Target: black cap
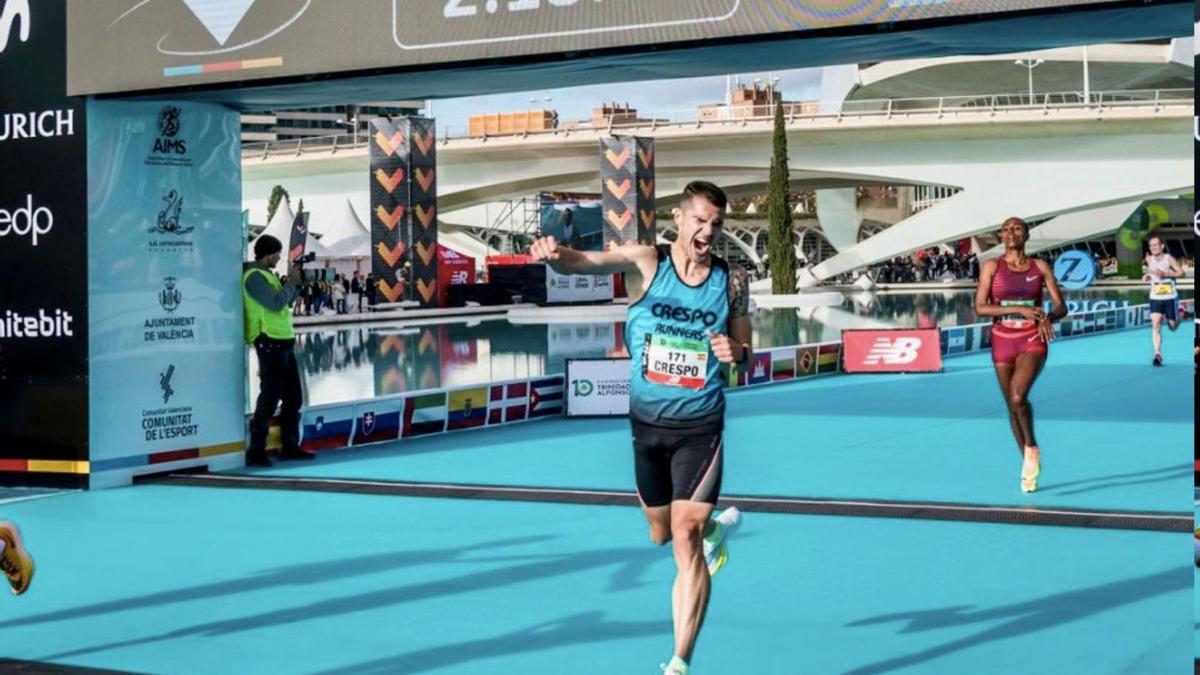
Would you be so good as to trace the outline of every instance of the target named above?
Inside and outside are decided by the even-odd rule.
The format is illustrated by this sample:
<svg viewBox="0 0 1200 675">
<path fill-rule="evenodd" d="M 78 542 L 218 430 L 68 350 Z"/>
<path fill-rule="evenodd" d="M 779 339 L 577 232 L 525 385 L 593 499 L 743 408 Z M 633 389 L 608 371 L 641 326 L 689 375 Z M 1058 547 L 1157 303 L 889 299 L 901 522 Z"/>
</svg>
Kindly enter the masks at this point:
<svg viewBox="0 0 1200 675">
<path fill-rule="evenodd" d="M 267 234 L 263 234 L 254 242 L 254 249 L 255 259 L 259 260 L 282 251 L 283 247 L 282 243 L 275 237 Z"/>
</svg>

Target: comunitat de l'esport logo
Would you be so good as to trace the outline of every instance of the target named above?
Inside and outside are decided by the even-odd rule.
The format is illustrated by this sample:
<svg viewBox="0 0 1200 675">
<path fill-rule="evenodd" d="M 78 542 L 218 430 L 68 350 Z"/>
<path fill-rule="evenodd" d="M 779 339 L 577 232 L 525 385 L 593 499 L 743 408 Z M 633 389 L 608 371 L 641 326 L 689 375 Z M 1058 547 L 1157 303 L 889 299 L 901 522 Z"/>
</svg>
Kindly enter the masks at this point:
<svg viewBox="0 0 1200 675">
<path fill-rule="evenodd" d="M 10 38 L 14 30 L 19 40 L 26 43 L 29 39 L 31 28 L 31 14 L 28 0 L 7 0 L 0 11 L 0 55 L 4 52 L 8 46 Z"/>
</svg>

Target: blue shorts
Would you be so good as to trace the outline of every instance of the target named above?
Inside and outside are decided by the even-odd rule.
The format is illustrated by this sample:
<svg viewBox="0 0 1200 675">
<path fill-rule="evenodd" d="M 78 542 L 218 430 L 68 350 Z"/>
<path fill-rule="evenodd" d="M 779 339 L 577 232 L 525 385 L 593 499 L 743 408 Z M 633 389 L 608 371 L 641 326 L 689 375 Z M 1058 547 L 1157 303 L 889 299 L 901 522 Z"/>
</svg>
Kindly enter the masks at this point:
<svg viewBox="0 0 1200 675">
<path fill-rule="evenodd" d="M 1150 314 L 1161 314 L 1167 321 L 1174 321 L 1178 320 L 1178 314 L 1177 310 L 1178 302 L 1177 298 L 1168 300 L 1150 300 Z"/>
</svg>

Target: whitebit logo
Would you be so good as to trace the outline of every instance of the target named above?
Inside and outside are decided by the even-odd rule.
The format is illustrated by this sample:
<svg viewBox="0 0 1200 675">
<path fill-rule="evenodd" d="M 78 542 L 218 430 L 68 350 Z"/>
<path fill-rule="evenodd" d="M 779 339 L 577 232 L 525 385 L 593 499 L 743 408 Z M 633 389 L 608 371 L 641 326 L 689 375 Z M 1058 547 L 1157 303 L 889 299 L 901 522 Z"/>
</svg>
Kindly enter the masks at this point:
<svg viewBox="0 0 1200 675">
<path fill-rule="evenodd" d="M 878 365 L 882 363 L 890 365 L 900 365 L 912 363 L 918 358 L 918 351 L 922 344 L 922 340 L 918 338 L 896 338 L 894 341 L 886 337 L 881 337 L 876 340 L 863 365 Z"/>
<path fill-rule="evenodd" d="M 4 52 L 8 45 L 12 28 L 14 22 L 20 19 L 18 37 L 21 42 L 28 42 L 31 28 L 30 17 L 30 9 L 28 0 L 7 0 L 0 12 L 0 53 Z"/>
<path fill-rule="evenodd" d="M 54 310 L 49 313 L 43 309 L 39 309 L 36 314 L 23 315 L 12 311 L 6 311 L 0 318 L 0 338 L 74 337 L 72 326 L 73 317 L 69 312 L 59 309 Z"/>
</svg>

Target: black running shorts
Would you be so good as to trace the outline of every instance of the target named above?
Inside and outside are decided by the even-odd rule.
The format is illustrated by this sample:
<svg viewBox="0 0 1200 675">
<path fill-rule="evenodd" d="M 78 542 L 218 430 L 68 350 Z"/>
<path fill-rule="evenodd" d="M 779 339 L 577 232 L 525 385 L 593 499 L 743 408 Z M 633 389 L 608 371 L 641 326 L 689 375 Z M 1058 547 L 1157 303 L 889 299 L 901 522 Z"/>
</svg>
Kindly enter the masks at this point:
<svg viewBox="0 0 1200 675">
<path fill-rule="evenodd" d="M 708 421 L 684 427 L 667 427 L 648 424 L 631 418 L 633 436 L 636 482 L 640 498 L 646 506 L 655 507 L 664 506 L 675 500 L 695 501 L 716 504 L 720 492 L 723 464 L 723 420 Z"/>
</svg>

